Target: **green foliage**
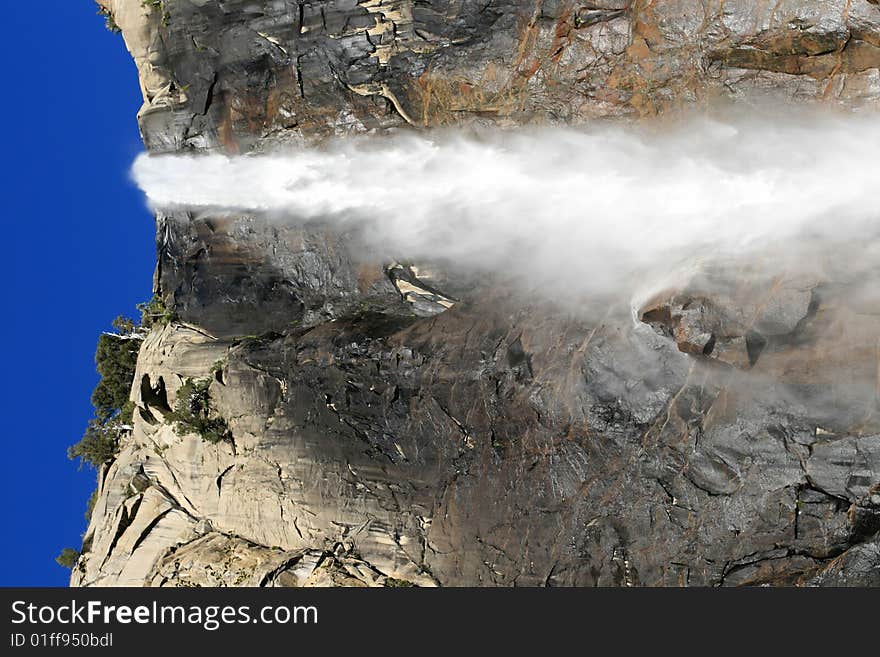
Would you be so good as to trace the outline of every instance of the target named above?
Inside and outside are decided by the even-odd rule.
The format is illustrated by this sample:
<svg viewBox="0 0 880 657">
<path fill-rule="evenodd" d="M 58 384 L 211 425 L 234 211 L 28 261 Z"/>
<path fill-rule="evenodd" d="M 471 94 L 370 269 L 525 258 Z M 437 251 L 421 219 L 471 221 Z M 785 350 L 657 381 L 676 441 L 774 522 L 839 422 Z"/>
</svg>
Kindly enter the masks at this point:
<svg viewBox="0 0 880 657">
<path fill-rule="evenodd" d="M 140 327 L 147 329 L 157 326 L 164 326 L 175 319 L 173 312 L 166 307 L 164 300 L 161 296 L 155 295 L 147 302 L 138 304 L 137 307 L 141 314 L 141 318 Z"/>
<path fill-rule="evenodd" d="M 121 29 L 116 22 L 115 18 L 110 10 L 99 5 L 97 13 L 105 18 L 105 28 L 112 33 L 120 33 Z"/>
<path fill-rule="evenodd" d="M 384 586 L 387 587 L 398 587 L 402 588 L 415 586 L 411 581 L 389 577 L 385 579 Z"/>
<path fill-rule="evenodd" d="M 91 400 L 94 407 L 94 418 L 90 420 L 80 441 L 68 449 L 68 457 L 88 463 L 97 469 L 103 464 L 112 460 L 122 434 L 127 430 L 132 421 L 134 405 L 129 399 L 130 392 L 134 377 L 139 349 L 142 341 L 133 331 L 128 335 L 102 334 L 99 338 L 95 356 L 96 369 L 101 377 L 91 396 Z"/>
<path fill-rule="evenodd" d="M 139 350 L 142 340 L 128 336 L 120 336 L 104 333 L 99 338 L 95 358 L 96 368 L 101 378 L 92 394 L 91 400 L 95 410 L 95 418 L 102 423 L 106 423 L 110 420 L 116 418 L 122 423 L 127 424 L 131 422 L 133 408 L 129 400 L 130 391 L 134 377 Z"/>
<path fill-rule="evenodd" d="M 203 379 L 190 379 L 179 389 L 172 416 L 175 430 L 181 435 L 192 433 L 198 434 L 205 440 L 213 444 L 231 437 L 226 421 L 213 410 L 209 390 L 212 378 Z"/>
<path fill-rule="evenodd" d="M 56 558 L 56 562 L 63 567 L 71 569 L 75 566 L 81 553 L 75 549 L 66 546 Z"/>
<path fill-rule="evenodd" d="M 97 469 L 105 463 L 112 461 L 119 443 L 123 430 L 117 423 L 103 423 L 93 418 L 89 423 L 82 438 L 75 444 L 68 448 L 68 457 L 72 460 L 79 458 L 81 462 L 88 463 Z"/>
<path fill-rule="evenodd" d="M 121 28 L 117 24 L 112 14 L 107 14 L 105 21 L 105 28 L 109 31 L 117 34 L 121 32 Z"/>
<path fill-rule="evenodd" d="M 114 329 L 120 334 L 126 336 L 137 335 L 139 333 L 140 326 L 132 319 L 123 315 L 120 315 L 115 318 L 111 324 Z"/>
<path fill-rule="evenodd" d="M 170 23 L 170 14 L 166 6 L 166 2 L 163 0 L 141 0 L 141 6 L 150 10 L 153 11 L 161 12 L 162 24 L 166 26 Z"/>
</svg>

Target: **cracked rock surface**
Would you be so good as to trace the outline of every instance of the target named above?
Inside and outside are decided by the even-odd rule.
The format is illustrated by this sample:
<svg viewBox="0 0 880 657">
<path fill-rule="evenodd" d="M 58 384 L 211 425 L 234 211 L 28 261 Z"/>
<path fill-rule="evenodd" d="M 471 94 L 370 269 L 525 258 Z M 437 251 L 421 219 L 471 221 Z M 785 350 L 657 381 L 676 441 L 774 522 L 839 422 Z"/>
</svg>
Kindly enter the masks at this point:
<svg viewBox="0 0 880 657">
<path fill-rule="evenodd" d="M 356 235 L 288 225 L 248 215 L 176 212 L 158 214 L 156 288 L 176 319 L 153 329 L 142 345 L 132 396 L 137 405 L 133 429 L 104 471 L 73 585 L 251 586 L 512 585 L 880 585 L 880 417 L 877 404 L 880 309 L 859 281 L 816 266 L 772 276 L 733 277 L 729 270 L 704 272 L 631 308 L 629 299 L 587 300 L 576 314 L 536 299 L 521 299 L 486 277 L 475 281 L 432 264 L 363 255 Z M 740 103 L 767 94 L 798 104 L 824 103 L 865 111 L 880 107 L 880 5 L 863 0 L 744 2 L 618 0 L 608 2 L 409 0 L 167 0 L 155 9 L 134 0 L 99 0 L 112 13 L 138 66 L 145 102 L 139 116 L 144 143 L 152 152 L 213 150 L 240 154 L 356 133 L 470 124 L 585 123 L 599 118 L 638 119 L 726 97 Z M 233 437 L 215 444 L 174 431 L 168 415 L 188 378 L 210 380 L 210 397 Z"/>
</svg>

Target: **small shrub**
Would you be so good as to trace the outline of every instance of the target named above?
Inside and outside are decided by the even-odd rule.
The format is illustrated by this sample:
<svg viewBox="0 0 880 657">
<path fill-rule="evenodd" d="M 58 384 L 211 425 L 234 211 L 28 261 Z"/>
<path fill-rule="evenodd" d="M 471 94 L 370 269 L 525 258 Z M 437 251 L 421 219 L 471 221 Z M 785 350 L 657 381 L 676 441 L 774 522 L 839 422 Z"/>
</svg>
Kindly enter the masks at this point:
<svg viewBox="0 0 880 657">
<path fill-rule="evenodd" d="M 157 326 L 163 326 L 174 320 L 174 315 L 172 311 L 166 307 L 164 300 L 161 296 L 155 295 L 147 302 L 138 304 L 137 307 L 141 314 L 141 320 L 140 327 L 148 329 Z"/>
<path fill-rule="evenodd" d="M 112 321 L 111 325 L 120 335 L 129 336 L 141 337 L 140 326 L 132 319 L 123 315 L 119 315 Z"/>
<path fill-rule="evenodd" d="M 408 587 L 413 587 L 415 586 L 411 581 L 389 577 L 385 579 L 384 586 L 387 587 L 403 588 Z"/>
<path fill-rule="evenodd" d="M 164 0 L 141 0 L 141 6 L 150 10 L 151 11 L 156 11 L 161 13 L 162 25 L 167 26 L 170 22 L 170 14 L 167 8 Z"/>
<path fill-rule="evenodd" d="M 226 421 L 213 410 L 211 403 L 209 389 L 211 382 L 211 377 L 203 379 L 190 379 L 180 388 L 172 415 L 175 431 L 182 435 L 189 433 L 197 434 L 210 443 L 215 443 L 231 437 Z"/>
<path fill-rule="evenodd" d="M 61 566 L 70 569 L 75 567 L 81 553 L 75 549 L 66 546 L 56 558 L 56 562 Z"/>
<path fill-rule="evenodd" d="M 110 10 L 99 5 L 97 13 L 105 18 L 105 28 L 112 33 L 120 33 L 121 29 L 116 22 L 115 18 Z"/>
<path fill-rule="evenodd" d="M 75 444 L 68 448 L 68 457 L 72 460 L 77 459 L 91 465 L 96 469 L 100 468 L 103 464 L 112 461 L 118 447 L 122 431 L 118 426 L 110 424 L 103 424 L 97 420 L 93 419 L 89 423 L 83 437 Z"/>
</svg>

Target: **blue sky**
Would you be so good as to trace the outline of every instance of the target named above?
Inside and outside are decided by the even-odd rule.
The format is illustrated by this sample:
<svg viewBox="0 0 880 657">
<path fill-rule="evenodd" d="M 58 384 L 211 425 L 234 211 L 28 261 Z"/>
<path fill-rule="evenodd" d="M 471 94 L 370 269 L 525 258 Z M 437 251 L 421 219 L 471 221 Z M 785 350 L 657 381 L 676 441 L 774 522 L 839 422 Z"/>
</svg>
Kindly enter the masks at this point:
<svg viewBox="0 0 880 657">
<path fill-rule="evenodd" d="M 97 337 L 119 313 L 134 314 L 134 305 L 150 297 L 155 252 L 153 220 L 128 176 L 129 165 L 142 148 L 135 118 L 141 99 L 134 66 L 119 35 L 108 33 L 91 0 L 48 0 L 36 12 L 32 2 L 4 3 L 5 34 L 0 43 L 4 73 L 3 97 L 0 110 L 4 130 L 2 183 L 5 292 L 2 326 L 3 471 L 2 493 L 7 512 L 0 549 L 0 585 L 66 586 L 69 572 L 53 561 L 64 546 L 80 547 L 87 498 L 95 485 L 95 472 L 66 460 L 66 447 L 78 440 L 91 413 L 89 398 L 97 379 L 93 359 Z"/>
</svg>

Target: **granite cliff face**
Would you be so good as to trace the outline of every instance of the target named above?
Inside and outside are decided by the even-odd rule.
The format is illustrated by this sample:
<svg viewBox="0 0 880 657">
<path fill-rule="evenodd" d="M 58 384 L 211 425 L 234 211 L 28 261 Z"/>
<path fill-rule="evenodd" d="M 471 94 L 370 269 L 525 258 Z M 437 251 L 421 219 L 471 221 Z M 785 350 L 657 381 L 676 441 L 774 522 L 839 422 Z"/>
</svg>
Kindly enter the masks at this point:
<svg viewBox="0 0 880 657">
<path fill-rule="evenodd" d="M 379 585 L 404 581 L 419 585 L 726 585 L 749 584 L 880 585 L 880 417 L 878 413 L 880 312 L 864 279 L 823 264 L 775 276 L 707 271 L 642 303 L 634 323 L 628 299 L 585 300 L 576 314 L 545 301 L 522 298 L 495 281 L 423 264 L 364 256 L 356 237 L 239 214 L 159 213 L 155 288 L 176 319 L 151 331 L 141 349 L 131 398 L 137 403 L 133 428 L 112 464 L 102 469 L 98 495 L 72 585 L 102 585 Z M 612 0 L 574 3 L 545 0 L 329 0 L 99 0 L 116 21 L 138 66 L 145 102 L 139 118 L 145 145 L 153 152 L 217 150 L 237 154 L 314 143 L 331 136 L 455 125 L 582 124 L 602 119 L 634 120 L 722 102 L 747 103 L 759 97 L 866 112 L 880 108 L 880 8 L 875 0 L 748 2 Z M 216 444 L 176 432 L 168 418 L 185 381 L 210 377 L 211 399 L 233 436 Z"/>
</svg>

